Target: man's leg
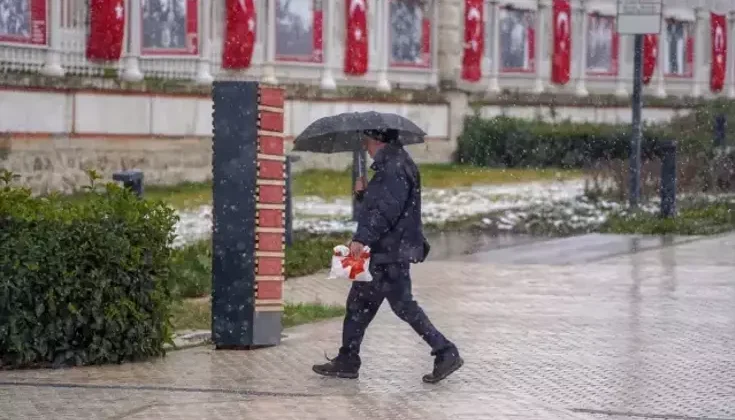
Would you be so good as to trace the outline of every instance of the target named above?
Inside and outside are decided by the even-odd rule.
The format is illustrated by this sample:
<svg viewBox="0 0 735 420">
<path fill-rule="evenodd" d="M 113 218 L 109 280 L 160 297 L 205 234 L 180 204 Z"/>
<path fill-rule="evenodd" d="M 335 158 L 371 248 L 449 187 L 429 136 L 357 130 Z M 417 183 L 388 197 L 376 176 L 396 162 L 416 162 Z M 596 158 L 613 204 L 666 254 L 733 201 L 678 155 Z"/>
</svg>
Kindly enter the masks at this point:
<svg viewBox="0 0 735 420">
<path fill-rule="evenodd" d="M 382 282 L 383 291 L 392 309 L 397 316 L 409 324 L 429 345 L 432 349 L 432 355 L 436 356 L 434 369 L 432 373 L 424 376 L 423 380 L 432 384 L 445 378 L 462 366 L 463 362 L 455 345 L 434 327 L 428 317 L 412 296 L 410 273 L 410 264 L 391 264 L 385 266 L 383 272 L 387 277 Z"/>
<path fill-rule="evenodd" d="M 382 295 L 375 279 L 371 282 L 354 282 L 347 297 L 346 314 L 343 322 L 342 345 L 336 358 L 325 364 L 312 366 L 315 372 L 321 375 L 348 378 L 357 378 L 361 362 L 359 355 L 361 345 L 366 329 L 377 313 L 383 299 Z"/>
</svg>

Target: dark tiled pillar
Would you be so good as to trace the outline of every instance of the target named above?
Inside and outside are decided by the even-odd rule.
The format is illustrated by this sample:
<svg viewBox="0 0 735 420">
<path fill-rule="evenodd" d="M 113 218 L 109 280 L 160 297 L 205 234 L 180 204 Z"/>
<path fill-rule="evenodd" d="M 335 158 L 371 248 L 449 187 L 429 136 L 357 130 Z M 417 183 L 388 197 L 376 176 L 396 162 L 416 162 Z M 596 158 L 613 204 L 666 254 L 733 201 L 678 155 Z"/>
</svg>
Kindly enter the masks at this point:
<svg viewBox="0 0 735 420">
<path fill-rule="evenodd" d="M 285 160 L 283 136 L 283 120 L 284 98 L 282 90 L 252 82 L 215 82 L 213 88 L 214 111 L 213 116 L 213 263 L 212 338 L 217 348 L 250 348 L 258 346 L 279 344 L 282 326 L 281 321 L 283 308 L 282 287 L 284 276 L 284 260 Z"/>
</svg>

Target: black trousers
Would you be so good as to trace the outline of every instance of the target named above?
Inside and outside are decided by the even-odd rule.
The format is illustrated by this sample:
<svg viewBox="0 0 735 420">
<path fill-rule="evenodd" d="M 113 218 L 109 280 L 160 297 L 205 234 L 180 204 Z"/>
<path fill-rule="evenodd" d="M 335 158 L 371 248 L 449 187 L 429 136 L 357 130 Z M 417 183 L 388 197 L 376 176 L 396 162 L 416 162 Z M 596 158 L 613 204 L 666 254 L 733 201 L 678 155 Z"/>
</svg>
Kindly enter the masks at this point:
<svg viewBox="0 0 735 420">
<path fill-rule="evenodd" d="M 454 348 L 454 344 L 449 341 L 435 328 L 419 305 L 413 298 L 411 290 L 410 263 L 395 263 L 393 264 L 371 264 L 370 270 L 374 280 L 370 282 L 354 282 L 347 298 L 346 314 L 343 325 L 342 346 L 339 353 L 358 363 L 360 348 L 366 329 L 377 313 L 384 299 L 387 299 L 394 313 L 401 319 L 409 324 L 427 343 L 432 349 L 432 356 Z"/>
</svg>

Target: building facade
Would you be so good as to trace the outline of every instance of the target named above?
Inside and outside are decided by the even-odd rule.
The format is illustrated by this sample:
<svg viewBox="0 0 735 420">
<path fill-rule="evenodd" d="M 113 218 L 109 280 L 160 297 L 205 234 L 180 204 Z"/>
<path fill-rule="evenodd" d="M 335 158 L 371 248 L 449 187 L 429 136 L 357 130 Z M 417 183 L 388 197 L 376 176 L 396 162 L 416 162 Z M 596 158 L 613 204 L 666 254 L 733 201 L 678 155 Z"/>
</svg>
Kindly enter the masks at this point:
<svg viewBox="0 0 735 420">
<path fill-rule="evenodd" d="M 119 169 L 144 169 L 147 182 L 166 184 L 211 179 L 212 104 L 207 86 L 215 80 L 260 80 L 289 88 L 284 114 L 287 144 L 310 123 L 323 116 L 370 109 L 401 114 L 415 121 L 427 134 L 426 144 L 411 146 L 413 157 L 422 162 L 450 162 L 467 115 L 478 110 L 485 118 L 503 115 L 532 119 L 585 121 L 603 123 L 630 123 L 631 114 L 628 98 L 632 85 L 633 37 L 616 34 L 616 1 L 610 0 L 45 0 L 0 0 L 0 166 L 20 175 L 23 183 L 40 192 L 55 190 L 72 191 L 87 183 L 86 169 L 94 168 L 107 177 Z M 645 94 L 665 99 L 647 100 L 643 120 L 662 122 L 687 111 L 685 98 L 735 97 L 735 55 L 727 49 L 735 44 L 735 0 L 663 0 L 660 35 L 646 38 L 644 67 L 646 78 Z M 295 168 L 320 167 L 345 168 L 350 162 L 350 156 L 305 154 Z"/>
<path fill-rule="evenodd" d="M 554 14 L 554 0 L 239 0 L 96 0 L 116 4 L 124 21 L 121 59 L 104 62 L 89 61 L 85 53 L 89 34 L 91 0 L 0 0 L 0 70 L 39 72 L 52 76 L 71 74 L 94 76 L 113 75 L 132 82 L 143 78 L 188 79 L 205 85 L 216 79 L 249 79 L 288 84 L 317 84 L 327 91 L 342 85 L 373 87 L 384 92 L 397 87 L 416 89 L 440 86 L 440 81 L 470 92 L 561 92 L 583 96 L 596 93 L 628 96 L 632 79 L 633 36 L 616 35 L 616 0 L 569 0 L 569 16 Z M 655 42 L 656 65 L 646 91 L 657 96 L 735 96 L 735 54 L 727 54 L 727 45 L 735 45 L 735 0 L 663 0 L 662 32 Z M 253 8 L 251 15 L 254 43 L 248 69 L 222 69 L 223 47 L 231 3 Z M 366 24 L 357 36 L 367 41 L 367 70 L 361 75 L 345 73 L 346 55 L 356 34 L 351 18 L 364 11 Z M 563 85 L 552 82 L 552 68 L 558 43 L 553 34 L 569 31 L 570 81 Z M 465 24 L 477 24 L 475 31 L 482 46 L 479 78 L 469 81 L 463 78 L 463 62 L 469 48 Z M 716 93 L 709 89 L 714 42 L 725 52 L 725 87 Z M 711 13 L 725 15 L 724 44 L 713 37 Z M 466 8 L 479 6 L 483 9 L 474 15 Z"/>
</svg>

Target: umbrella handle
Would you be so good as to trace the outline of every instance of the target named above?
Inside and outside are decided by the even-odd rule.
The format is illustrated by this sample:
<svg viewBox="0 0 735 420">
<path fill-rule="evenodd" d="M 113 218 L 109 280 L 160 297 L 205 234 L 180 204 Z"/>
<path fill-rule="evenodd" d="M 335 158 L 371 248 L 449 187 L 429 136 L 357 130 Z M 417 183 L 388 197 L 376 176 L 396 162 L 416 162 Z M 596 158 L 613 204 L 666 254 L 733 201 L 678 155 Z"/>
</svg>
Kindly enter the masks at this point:
<svg viewBox="0 0 735 420">
<path fill-rule="evenodd" d="M 366 176 L 365 169 L 365 152 L 361 149 L 357 154 L 357 172 L 359 177 L 364 177 Z"/>
</svg>

